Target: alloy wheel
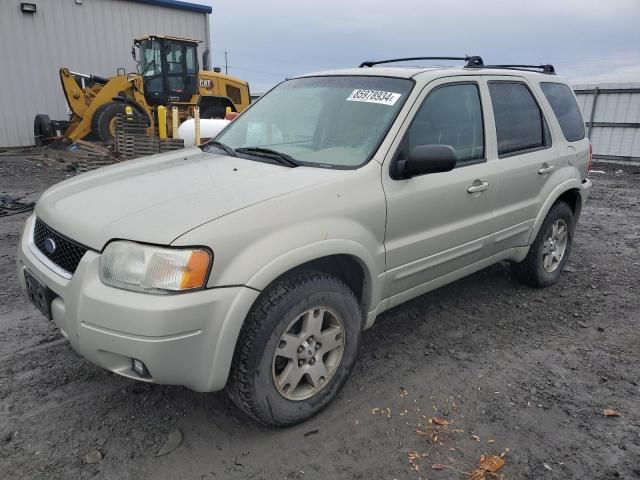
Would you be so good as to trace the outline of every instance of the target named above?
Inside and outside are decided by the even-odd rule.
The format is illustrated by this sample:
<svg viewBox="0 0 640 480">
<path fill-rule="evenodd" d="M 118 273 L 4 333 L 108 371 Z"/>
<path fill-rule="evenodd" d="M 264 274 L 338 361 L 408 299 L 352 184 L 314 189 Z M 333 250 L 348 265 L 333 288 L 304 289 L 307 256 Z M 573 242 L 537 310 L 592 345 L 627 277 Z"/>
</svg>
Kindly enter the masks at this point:
<svg viewBox="0 0 640 480">
<path fill-rule="evenodd" d="M 548 235 L 543 244 L 543 267 L 546 272 L 551 273 L 555 271 L 561 263 L 566 251 L 568 240 L 568 226 L 564 219 L 560 218 L 553 223 Z"/>
<path fill-rule="evenodd" d="M 279 340 L 273 355 L 272 368 L 272 377 L 277 390 L 284 398 L 294 401 L 299 401 L 307 399 L 315 395 L 327 385 L 335 373 L 342 359 L 345 346 L 345 335 L 344 324 L 338 313 L 328 307 L 319 306 L 307 310 L 290 322 Z"/>
</svg>

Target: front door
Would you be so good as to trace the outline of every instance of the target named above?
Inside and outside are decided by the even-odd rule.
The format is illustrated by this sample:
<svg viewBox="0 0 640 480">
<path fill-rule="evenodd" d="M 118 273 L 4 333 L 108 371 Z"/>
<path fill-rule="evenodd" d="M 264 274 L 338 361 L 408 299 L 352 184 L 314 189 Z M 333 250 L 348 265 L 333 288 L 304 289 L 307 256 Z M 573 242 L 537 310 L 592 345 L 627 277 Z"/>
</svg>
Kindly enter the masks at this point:
<svg viewBox="0 0 640 480">
<path fill-rule="evenodd" d="M 486 258 L 493 228 L 492 213 L 496 188 L 496 174 L 494 165 L 487 161 L 487 137 L 483 112 L 487 107 L 486 95 L 481 95 L 481 85 L 470 77 L 454 77 L 428 83 L 407 118 L 413 117 L 395 147 L 396 151 L 383 169 L 383 184 L 387 200 L 387 225 L 385 237 L 387 267 L 386 296 L 390 298 L 391 306 L 430 289 L 428 283 Z M 449 172 L 429 174 L 406 179 L 393 179 L 389 173 L 389 163 L 403 159 L 416 145 L 443 144 L 452 146 L 456 151 L 458 162 L 456 168 Z"/>
</svg>

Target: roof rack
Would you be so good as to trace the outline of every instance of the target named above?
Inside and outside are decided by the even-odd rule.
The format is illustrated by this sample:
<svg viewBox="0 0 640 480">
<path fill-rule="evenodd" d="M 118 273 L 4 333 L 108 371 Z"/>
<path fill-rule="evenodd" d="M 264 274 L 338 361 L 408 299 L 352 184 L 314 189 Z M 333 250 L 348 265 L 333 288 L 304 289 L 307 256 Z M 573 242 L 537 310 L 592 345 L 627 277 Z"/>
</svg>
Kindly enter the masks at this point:
<svg viewBox="0 0 640 480">
<path fill-rule="evenodd" d="M 452 60 L 465 61 L 466 63 L 465 67 L 481 67 L 484 65 L 481 57 L 477 56 L 452 57 L 444 56 L 439 56 L 437 57 L 414 57 L 400 58 L 376 61 L 365 61 L 360 64 L 358 68 L 372 67 L 376 65 L 383 64 L 422 60 Z"/>
<path fill-rule="evenodd" d="M 484 65 L 475 68 L 484 68 L 507 69 L 517 70 L 532 71 L 539 71 L 546 74 L 556 74 L 554 66 L 550 64 L 534 65 L 500 64 L 502 65 Z M 469 65 L 466 66 L 469 67 Z"/>
</svg>

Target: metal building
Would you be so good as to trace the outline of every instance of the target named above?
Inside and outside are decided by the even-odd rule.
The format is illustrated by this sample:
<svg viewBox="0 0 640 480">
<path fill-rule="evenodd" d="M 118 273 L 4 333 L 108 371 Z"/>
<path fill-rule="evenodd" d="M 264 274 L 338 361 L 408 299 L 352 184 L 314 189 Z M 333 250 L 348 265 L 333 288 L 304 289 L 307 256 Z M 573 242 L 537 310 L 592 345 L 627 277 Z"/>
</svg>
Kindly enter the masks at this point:
<svg viewBox="0 0 640 480">
<path fill-rule="evenodd" d="M 209 16 L 212 7 L 176 0 L 27 0 L 1 0 L 0 12 L 0 63 L 3 67 L 0 79 L 0 147 L 33 145 L 33 121 L 36 113 L 45 113 L 56 119 L 67 119 L 67 106 L 61 87 L 58 70 L 64 65 L 73 71 L 108 77 L 116 74 L 118 68 L 125 68 L 127 72 L 135 71 L 136 64 L 131 56 L 132 39 L 149 34 L 171 35 L 201 40 L 199 56 L 209 48 Z"/>
<path fill-rule="evenodd" d="M 617 161 L 640 161 L 640 83 L 605 83 L 574 86 L 580 108 L 585 119 L 589 137 L 593 146 L 594 159 Z"/>
</svg>

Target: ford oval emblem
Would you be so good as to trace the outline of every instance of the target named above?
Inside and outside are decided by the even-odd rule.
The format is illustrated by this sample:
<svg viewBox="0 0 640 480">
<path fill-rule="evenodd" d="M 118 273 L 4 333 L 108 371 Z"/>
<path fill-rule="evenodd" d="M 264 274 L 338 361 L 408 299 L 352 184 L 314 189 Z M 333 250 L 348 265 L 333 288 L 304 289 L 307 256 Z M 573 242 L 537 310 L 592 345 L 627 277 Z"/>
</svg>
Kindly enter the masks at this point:
<svg viewBox="0 0 640 480">
<path fill-rule="evenodd" d="M 52 254 L 55 252 L 57 247 L 55 241 L 51 238 L 46 238 L 44 241 L 44 248 L 47 253 Z"/>
</svg>

